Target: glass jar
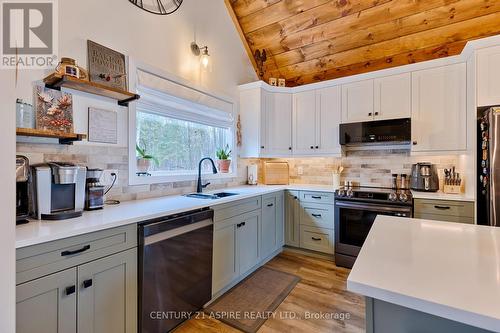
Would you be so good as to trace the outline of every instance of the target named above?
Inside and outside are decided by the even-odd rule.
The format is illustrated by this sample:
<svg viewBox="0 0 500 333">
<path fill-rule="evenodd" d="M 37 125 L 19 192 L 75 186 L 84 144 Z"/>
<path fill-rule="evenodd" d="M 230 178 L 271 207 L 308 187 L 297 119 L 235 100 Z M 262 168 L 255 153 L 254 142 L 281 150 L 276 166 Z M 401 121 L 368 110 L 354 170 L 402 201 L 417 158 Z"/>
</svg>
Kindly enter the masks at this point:
<svg viewBox="0 0 500 333">
<path fill-rule="evenodd" d="M 33 106 L 29 104 L 25 103 L 24 103 L 22 99 L 17 99 L 16 102 L 16 127 L 21 128 L 35 128 L 35 116 L 33 108 Z"/>
</svg>

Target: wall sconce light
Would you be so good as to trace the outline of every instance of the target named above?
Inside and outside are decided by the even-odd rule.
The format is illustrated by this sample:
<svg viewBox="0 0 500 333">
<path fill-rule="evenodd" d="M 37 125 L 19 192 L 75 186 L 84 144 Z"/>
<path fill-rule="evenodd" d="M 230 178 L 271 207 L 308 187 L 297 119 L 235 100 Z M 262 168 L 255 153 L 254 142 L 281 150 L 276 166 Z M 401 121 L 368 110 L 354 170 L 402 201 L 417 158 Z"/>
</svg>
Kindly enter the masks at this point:
<svg viewBox="0 0 500 333">
<path fill-rule="evenodd" d="M 207 69 L 209 67 L 210 57 L 208 50 L 208 46 L 199 47 L 197 43 L 192 41 L 191 46 L 191 50 L 194 55 L 200 57 L 200 63 L 203 68 L 203 69 Z"/>
</svg>

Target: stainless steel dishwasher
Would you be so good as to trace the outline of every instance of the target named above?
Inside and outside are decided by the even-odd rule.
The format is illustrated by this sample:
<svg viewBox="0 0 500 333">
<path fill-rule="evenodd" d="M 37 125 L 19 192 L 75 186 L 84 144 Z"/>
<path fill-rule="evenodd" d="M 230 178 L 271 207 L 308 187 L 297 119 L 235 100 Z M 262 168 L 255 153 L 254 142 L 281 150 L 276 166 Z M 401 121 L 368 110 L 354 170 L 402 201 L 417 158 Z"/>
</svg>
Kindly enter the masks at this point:
<svg viewBox="0 0 500 333">
<path fill-rule="evenodd" d="M 170 331 L 189 317 L 194 312 L 201 309 L 211 298 L 212 294 L 213 213 L 212 209 L 202 209 L 181 214 L 150 220 L 139 224 L 139 328 L 141 333 L 162 333 Z"/>
</svg>

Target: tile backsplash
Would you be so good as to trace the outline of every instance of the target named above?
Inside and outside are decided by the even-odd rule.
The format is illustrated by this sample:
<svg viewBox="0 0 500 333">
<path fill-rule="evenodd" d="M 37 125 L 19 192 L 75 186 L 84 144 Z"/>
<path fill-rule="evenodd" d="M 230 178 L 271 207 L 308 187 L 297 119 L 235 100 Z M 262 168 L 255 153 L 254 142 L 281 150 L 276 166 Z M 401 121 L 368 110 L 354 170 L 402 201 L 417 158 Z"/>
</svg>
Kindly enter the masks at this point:
<svg viewBox="0 0 500 333">
<path fill-rule="evenodd" d="M 408 150 L 390 149 L 388 150 L 374 150 L 348 151 L 343 158 L 325 157 L 275 159 L 238 159 L 238 165 L 237 176 L 233 178 L 211 180 L 210 190 L 245 184 L 247 173 L 246 167 L 250 164 L 259 164 L 259 182 L 262 183 L 262 162 L 270 160 L 288 161 L 290 168 L 290 182 L 300 184 L 321 184 L 328 185 L 332 184 L 332 168 L 341 165 L 345 168 L 341 176 L 341 181 L 348 180 L 354 183 L 369 186 L 391 186 L 391 173 L 400 173 L 410 174 L 412 164 L 418 162 L 429 162 L 437 164 L 438 171 L 458 164 L 458 156 L 427 156 L 423 157 L 411 156 Z M 17 153 L 27 156 L 32 164 L 53 161 L 71 162 L 86 165 L 92 168 L 112 169 L 118 171 L 118 179 L 114 187 L 105 198 L 123 201 L 150 198 L 169 195 L 183 194 L 195 191 L 196 184 L 195 180 L 132 186 L 128 184 L 128 149 L 124 147 L 119 147 L 84 145 L 68 145 L 17 143 Z M 299 175 L 299 168 L 303 173 Z"/>
<path fill-rule="evenodd" d="M 124 147 L 97 146 L 91 145 L 66 145 L 17 143 L 17 153 L 28 157 L 31 164 L 54 161 L 78 163 L 93 168 L 112 169 L 118 171 L 118 179 L 115 185 L 110 191 L 105 199 L 113 199 L 123 201 L 150 198 L 162 196 L 189 193 L 195 191 L 196 187 L 196 180 L 154 184 L 148 185 L 128 185 L 128 148 Z M 238 170 L 236 178 L 230 178 L 211 180 L 210 189 L 215 189 L 244 184 L 246 183 L 246 163 L 254 163 L 254 160 L 243 160 L 238 165 Z"/>
<path fill-rule="evenodd" d="M 332 168 L 342 165 L 345 169 L 341 175 L 341 182 L 346 180 L 351 181 L 355 184 L 359 184 L 367 186 L 391 187 L 391 175 L 394 173 L 410 175 L 412 164 L 419 162 L 429 162 L 437 165 L 437 168 L 441 173 L 443 168 L 450 168 L 453 166 L 458 166 L 458 157 L 453 155 L 447 156 L 410 156 L 409 150 L 403 149 L 382 149 L 380 150 L 370 150 L 348 151 L 342 158 L 326 157 L 297 158 L 277 159 L 262 159 L 258 162 L 253 161 L 248 163 L 262 163 L 264 161 L 272 161 L 276 160 L 288 162 L 290 167 L 290 182 L 300 184 L 322 184 L 327 185 L 332 184 Z M 261 179 L 262 171 L 262 165 L 259 171 L 259 176 Z M 299 174 L 300 168 L 303 173 Z"/>
</svg>

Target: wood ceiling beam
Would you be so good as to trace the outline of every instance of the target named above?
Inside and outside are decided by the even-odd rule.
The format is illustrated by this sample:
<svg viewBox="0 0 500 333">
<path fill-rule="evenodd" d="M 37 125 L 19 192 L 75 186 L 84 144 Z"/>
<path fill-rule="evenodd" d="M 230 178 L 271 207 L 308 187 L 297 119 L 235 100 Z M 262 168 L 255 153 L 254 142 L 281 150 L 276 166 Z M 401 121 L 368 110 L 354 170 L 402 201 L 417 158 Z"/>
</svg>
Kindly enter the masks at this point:
<svg viewBox="0 0 500 333">
<path fill-rule="evenodd" d="M 279 73 L 286 78 L 296 77 L 298 72 L 302 75 L 326 71 L 337 67 L 341 67 L 353 64 L 366 62 L 376 59 L 380 59 L 392 54 L 400 54 L 402 50 L 415 50 L 426 47 L 444 45 L 455 42 L 493 35 L 500 33 L 499 12 L 433 29 L 378 43 L 357 48 L 312 60 L 292 65 L 279 68 L 279 72 L 275 69 L 269 71 L 265 76 L 272 76 Z"/>
<path fill-rule="evenodd" d="M 445 6 L 435 8 L 396 20 L 379 24 L 365 29 L 360 29 L 348 34 L 343 34 L 329 40 L 323 41 L 305 46 L 301 48 L 282 53 L 274 56 L 275 62 L 278 67 L 282 67 L 322 57 L 366 45 L 374 44 L 423 31 L 471 19 L 480 16 L 500 12 L 500 1 L 474 0 L 467 0 Z"/>
<path fill-rule="evenodd" d="M 252 51 L 248 44 L 248 43 L 242 30 L 238 20 L 231 4 L 231 0 L 224 0 L 225 5 L 232 20 L 235 26 L 239 36 L 243 44 L 245 50 L 257 75 L 257 77 L 260 77 L 258 68 Z"/>
</svg>

